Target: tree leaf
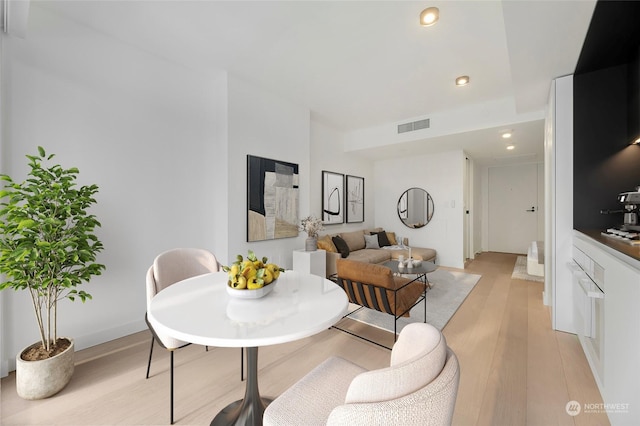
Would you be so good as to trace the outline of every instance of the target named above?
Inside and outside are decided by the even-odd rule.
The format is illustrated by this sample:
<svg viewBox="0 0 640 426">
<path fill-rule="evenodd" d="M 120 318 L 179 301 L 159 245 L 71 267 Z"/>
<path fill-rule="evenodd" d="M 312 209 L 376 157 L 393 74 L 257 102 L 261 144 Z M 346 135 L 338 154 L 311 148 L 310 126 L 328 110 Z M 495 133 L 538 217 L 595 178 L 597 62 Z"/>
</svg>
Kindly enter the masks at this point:
<svg viewBox="0 0 640 426">
<path fill-rule="evenodd" d="M 17 229 L 20 230 L 25 228 L 29 228 L 33 227 L 35 223 L 34 220 L 30 219 L 24 219 L 26 220 L 21 220 L 18 225 Z"/>
</svg>

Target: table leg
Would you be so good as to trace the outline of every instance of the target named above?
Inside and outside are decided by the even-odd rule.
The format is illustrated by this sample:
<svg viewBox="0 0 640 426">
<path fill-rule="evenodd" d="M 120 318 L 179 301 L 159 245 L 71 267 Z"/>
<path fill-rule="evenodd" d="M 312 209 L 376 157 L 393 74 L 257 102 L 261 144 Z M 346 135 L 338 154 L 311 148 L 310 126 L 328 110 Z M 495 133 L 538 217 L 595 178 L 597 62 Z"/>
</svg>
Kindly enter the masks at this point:
<svg viewBox="0 0 640 426">
<path fill-rule="evenodd" d="M 428 289 L 431 289 L 432 287 L 429 281 L 426 273 L 424 274 L 422 274 L 421 277 L 422 282 L 425 284 Z"/>
<path fill-rule="evenodd" d="M 263 398 L 259 395 L 257 365 L 258 351 L 258 347 L 248 347 L 246 351 L 247 371 L 246 375 L 245 394 L 242 400 L 236 401 L 226 407 L 219 412 L 209 425 L 213 426 L 242 425 L 261 426 L 264 411 L 271 400 Z"/>
</svg>

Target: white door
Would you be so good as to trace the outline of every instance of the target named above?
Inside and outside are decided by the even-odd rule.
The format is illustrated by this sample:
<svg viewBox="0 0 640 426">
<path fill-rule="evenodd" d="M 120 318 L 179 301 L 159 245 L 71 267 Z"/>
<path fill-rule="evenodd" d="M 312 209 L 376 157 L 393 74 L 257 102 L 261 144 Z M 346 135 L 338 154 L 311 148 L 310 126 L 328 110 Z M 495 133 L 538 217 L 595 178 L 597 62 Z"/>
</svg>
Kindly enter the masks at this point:
<svg viewBox="0 0 640 426">
<path fill-rule="evenodd" d="M 489 250 L 499 252 L 526 254 L 531 243 L 537 240 L 538 234 L 538 168 L 536 164 L 521 165 L 489 168 L 488 175 L 489 211 Z"/>
</svg>

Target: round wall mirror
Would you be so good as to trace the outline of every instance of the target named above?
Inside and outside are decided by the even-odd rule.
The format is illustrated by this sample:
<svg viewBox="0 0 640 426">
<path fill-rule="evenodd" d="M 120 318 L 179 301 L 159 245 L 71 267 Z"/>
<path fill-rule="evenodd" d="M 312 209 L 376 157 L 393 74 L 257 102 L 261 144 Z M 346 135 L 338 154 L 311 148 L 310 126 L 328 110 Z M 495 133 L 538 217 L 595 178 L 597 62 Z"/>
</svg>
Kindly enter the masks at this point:
<svg viewBox="0 0 640 426">
<path fill-rule="evenodd" d="M 424 190 L 420 188 L 410 188 L 403 193 L 399 199 L 397 209 L 399 217 L 405 226 L 412 228 L 420 228 L 425 226 L 432 218 L 434 210 L 434 203 L 432 197 Z"/>
</svg>

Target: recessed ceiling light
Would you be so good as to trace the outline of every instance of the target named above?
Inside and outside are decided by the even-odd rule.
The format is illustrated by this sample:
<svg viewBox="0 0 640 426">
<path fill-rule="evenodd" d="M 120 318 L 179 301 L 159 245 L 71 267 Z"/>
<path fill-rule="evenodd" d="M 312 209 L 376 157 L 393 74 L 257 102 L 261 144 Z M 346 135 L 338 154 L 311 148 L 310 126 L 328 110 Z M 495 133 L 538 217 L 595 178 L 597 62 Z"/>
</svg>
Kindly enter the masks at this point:
<svg viewBox="0 0 640 426">
<path fill-rule="evenodd" d="M 515 145 L 513 144 L 508 144 L 506 147 L 507 150 L 513 150 L 515 149 Z"/>
<path fill-rule="evenodd" d="M 456 78 L 455 82 L 456 86 L 464 86 L 468 84 L 470 80 L 469 76 L 461 76 L 457 78 Z"/>
<path fill-rule="evenodd" d="M 425 26 L 429 26 L 433 25 L 438 21 L 439 17 L 439 9 L 436 7 L 430 7 L 423 10 L 420 15 L 420 25 Z"/>
<path fill-rule="evenodd" d="M 501 134 L 501 138 L 508 139 L 512 137 L 512 132 L 510 131 L 506 131 Z"/>
</svg>

